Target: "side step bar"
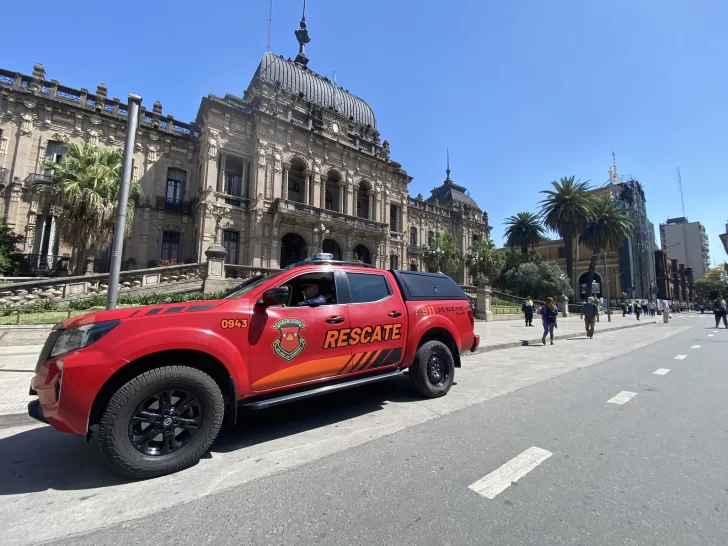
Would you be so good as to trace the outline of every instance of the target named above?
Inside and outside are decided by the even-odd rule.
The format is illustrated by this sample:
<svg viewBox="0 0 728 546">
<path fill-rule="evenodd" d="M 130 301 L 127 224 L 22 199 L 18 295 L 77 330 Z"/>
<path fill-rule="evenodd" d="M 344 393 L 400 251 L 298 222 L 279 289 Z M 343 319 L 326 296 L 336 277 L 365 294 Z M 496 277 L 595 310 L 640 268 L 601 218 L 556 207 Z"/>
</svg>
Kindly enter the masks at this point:
<svg viewBox="0 0 728 546">
<path fill-rule="evenodd" d="M 241 407 L 252 410 L 259 410 L 283 404 L 334 392 L 390 379 L 398 376 L 404 373 L 404 370 L 397 369 L 389 373 L 357 379 L 332 385 L 329 385 L 309 390 L 258 401 L 254 401 L 241 404 Z"/>
</svg>

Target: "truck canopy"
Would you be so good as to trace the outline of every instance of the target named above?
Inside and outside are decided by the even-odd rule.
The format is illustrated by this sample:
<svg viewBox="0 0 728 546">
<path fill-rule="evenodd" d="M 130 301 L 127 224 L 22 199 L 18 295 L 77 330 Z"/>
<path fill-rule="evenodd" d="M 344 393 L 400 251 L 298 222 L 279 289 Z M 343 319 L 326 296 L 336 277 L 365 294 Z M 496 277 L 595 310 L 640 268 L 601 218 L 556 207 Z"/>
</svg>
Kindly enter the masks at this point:
<svg viewBox="0 0 728 546">
<path fill-rule="evenodd" d="M 394 276 L 400 288 L 404 301 L 429 301 L 452 300 L 467 300 L 467 296 L 458 284 L 450 277 L 443 274 L 395 270 L 390 271 Z"/>
</svg>

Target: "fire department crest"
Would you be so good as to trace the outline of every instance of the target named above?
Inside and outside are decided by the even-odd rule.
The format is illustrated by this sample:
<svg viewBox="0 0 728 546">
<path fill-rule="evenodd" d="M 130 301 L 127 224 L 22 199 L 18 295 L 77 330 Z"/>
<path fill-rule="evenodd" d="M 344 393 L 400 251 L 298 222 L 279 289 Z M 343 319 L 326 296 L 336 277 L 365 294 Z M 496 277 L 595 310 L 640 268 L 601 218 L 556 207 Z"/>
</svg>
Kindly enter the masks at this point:
<svg viewBox="0 0 728 546">
<path fill-rule="evenodd" d="M 272 345 L 275 353 L 285 360 L 290 361 L 297 357 L 304 349 L 306 345 L 306 339 L 301 336 L 301 330 L 307 326 L 302 320 L 293 318 L 282 319 L 274 323 L 272 327 L 279 332 L 279 338 L 275 339 Z"/>
</svg>

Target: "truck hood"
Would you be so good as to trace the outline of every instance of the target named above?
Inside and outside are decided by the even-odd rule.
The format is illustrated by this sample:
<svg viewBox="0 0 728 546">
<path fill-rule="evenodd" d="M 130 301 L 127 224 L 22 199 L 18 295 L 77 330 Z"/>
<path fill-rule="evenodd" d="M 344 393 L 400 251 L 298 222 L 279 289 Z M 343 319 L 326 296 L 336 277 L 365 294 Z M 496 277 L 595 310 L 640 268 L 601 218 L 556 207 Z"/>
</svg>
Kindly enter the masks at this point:
<svg viewBox="0 0 728 546">
<path fill-rule="evenodd" d="M 168 310 L 173 309 L 172 313 L 191 311 L 197 312 L 212 309 L 222 304 L 226 300 L 210 300 L 208 301 L 184 302 L 123 308 L 111 310 L 92 311 L 92 312 L 65 320 L 61 324 L 64 329 L 77 327 L 100 322 L 115 320 L 131 320 L 144 317 L 153 310 L 157 310 L 152 316 L 159 317 L 164 316 Z"/>
</svg>

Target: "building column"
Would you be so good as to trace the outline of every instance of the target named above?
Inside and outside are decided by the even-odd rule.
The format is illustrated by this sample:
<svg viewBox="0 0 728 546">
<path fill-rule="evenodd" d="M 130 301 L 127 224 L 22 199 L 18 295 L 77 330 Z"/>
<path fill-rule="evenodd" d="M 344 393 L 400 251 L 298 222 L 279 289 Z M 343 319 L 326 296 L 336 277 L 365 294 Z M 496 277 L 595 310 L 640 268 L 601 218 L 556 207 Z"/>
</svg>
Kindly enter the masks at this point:
<svg viewBox="0 0 728 546">
<path fill-rule="evenodd" d="M 220 161 L 220 165 L 218 173 L 217 192 L 224 193 L 225 189 L 225 183 L 224 176 L 226 165 L 226 160 L 227 154 L 221 153 Z"/>
<path fill-rule="evenodd" d="M 326 204 L 325 198 L 326 188 L 328 177 L 322 174 L 320 177 L 320 202 L 319 206 L 321 209 L 325 209 L 325 202 Z"/>
<path fill-rule="evenodd" d="M 338 198 L 338 209 L 341 214 L 345 213 L 345 195 L 347 184 L 342 180 L 338 182 L 338 189 L 339 193 Z"/>
<path fill-rule="evenodd" d="M 287 201 L 288 197 L 288 180 L 289 172 L 291 165 L 287 162 L 282 164 L 283 168 L 281 191 L 281 198 Z"/>
<path fill-rule="evenodd" d="M 374 190 L 367 190 L 369 208 L 368 213 L 368 219 L 377 221 L 375 217 L 376 212 L 375 201 L 375 194 Z"/>
<path fill-rule="evenodd" d="M 356 207 L 354 193 L 355 195 L 355 189 L 353 180 L 350 176 L 347 181 L 346 190 L 346 201 L 347 203 L 346 207 L 347 211 L 346 213 L 351 216 L 356 216 Z"/>
<path fill-rule="evenodd" d="M 305 180 L 303 192 L 304 192 L 303 201 L 305 205 L 310 205 L 310 190 L 311 178 L 312 174 L 310 170 L 306 169 L 304 172 L 304 176 Z"/>
</svg>

